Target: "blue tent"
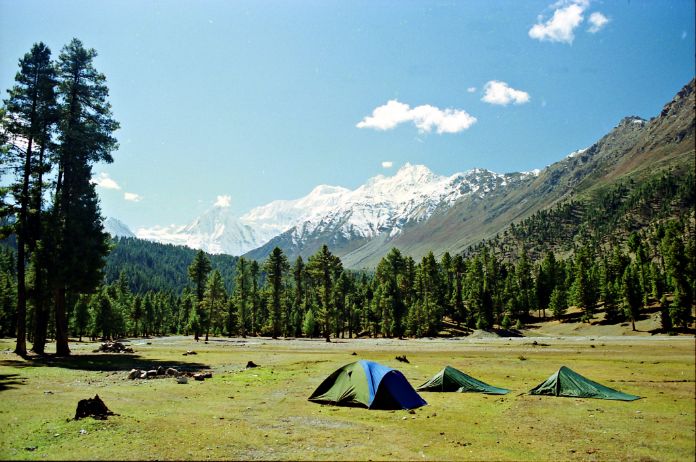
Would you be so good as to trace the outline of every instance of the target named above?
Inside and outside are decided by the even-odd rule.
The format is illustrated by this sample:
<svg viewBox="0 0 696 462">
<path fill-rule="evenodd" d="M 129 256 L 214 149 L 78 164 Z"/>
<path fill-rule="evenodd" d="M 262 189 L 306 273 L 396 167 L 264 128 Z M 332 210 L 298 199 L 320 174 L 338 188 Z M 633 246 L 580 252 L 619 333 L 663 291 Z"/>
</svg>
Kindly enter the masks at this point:
<svg viewBox="0 0 696 462">
<path fill-rule="evenodd" d="M 341 405 L 366 407 L 370 409 L 413 409 L 427 404 L 417 393 L 405 378 L 401 372 L 371 361 L 361 360 L 341 367 L 324 380 L 308 400 L 315 402 Z"/>
</svg>

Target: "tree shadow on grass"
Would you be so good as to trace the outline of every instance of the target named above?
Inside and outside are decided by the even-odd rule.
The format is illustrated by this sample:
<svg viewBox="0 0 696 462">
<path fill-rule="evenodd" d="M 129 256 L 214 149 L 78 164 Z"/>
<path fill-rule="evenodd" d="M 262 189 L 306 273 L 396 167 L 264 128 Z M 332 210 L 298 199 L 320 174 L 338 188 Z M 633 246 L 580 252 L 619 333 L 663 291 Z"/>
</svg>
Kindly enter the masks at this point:
<svg viewBox="0 0 696 462">
<path fill-rule="evenodd" d="M 24 385 L 26 379 L 22 379 L 20 375 L 16 374 L 0 374 L 0 392 L 10 389 L 15 388 L 19 385 Z"/>
<path fill-rule="evenodd" d="M 39 356 L 30 356 L 23 360 L 0 360 L 0 365 L 15 368 L 40 367 L 54 367 L 77 370 L 90 371 L 126 371 L 132 369 L 148 370 L 156 369 L 160 366 L 175 368 L 183 372 L 195 372 L 205 369 L 210 369 L 209 365 L 196 362 L 188 362 L 173 360 L 163 360 L 144 358 L 136 354 L 110 353 L 101 353 L 99 354 L 75 354 L 68 357 L 60 357 L 51 355 Z"/>
</svg>

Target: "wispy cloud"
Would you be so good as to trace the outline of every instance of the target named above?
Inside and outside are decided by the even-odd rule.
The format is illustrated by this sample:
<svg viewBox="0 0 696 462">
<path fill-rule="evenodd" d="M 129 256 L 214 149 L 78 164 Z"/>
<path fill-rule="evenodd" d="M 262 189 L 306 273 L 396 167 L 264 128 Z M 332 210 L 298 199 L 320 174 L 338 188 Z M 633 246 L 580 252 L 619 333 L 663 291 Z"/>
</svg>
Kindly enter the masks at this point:
<svg viewBox="0 0 696 462">
<path fill-rule="evenodd" d="M 227 208 L 231 206 L 231 203 L 232 199 L 230 195 L 218 195 L 214 204 L 215 207 Z"/>
<path fill-rule="evenodd" d="M 138 194 L 130 192 L 124 192 L 124 199 L 127 201 L 135 202 L 139 202 L 142 200 L 142 196 Z"/>
<path fill-rule="evenodd" d="M 511 103 L 518 104 L 523 104 L 530 101 L 530 95 L 526 92 L 512 88 L 505 82 L 493 80 L 488 82 L 484 85 L 484 96 L 480 99 L 487 103 L 506 106 Z"/>
<path fill-rule="evenodd" d="M 395 128 L 399 124 L 411 122 L 422 132 L 428 133 L 434 130 L 439 134 L 448 133 L 457 133 L 467 129 L 478 120 L 463 110 L 455 109 L 440 109 L 431 105 L 423 105 L 412 108 L 407 104 L 394 100 L 390 100 L 385 104 L 374 109 L 371 116 L 367 116 L 355 126 L 359 128 L 368 128 L 385 131 Z"/>
<path fill-rule="evenodd" d="M 383 161 L 381 164 L 382 167 L 386 169 L 392 168 L 393 166 L 393 162 L 391 161 Z"/>
<path fill-rule="evenodd" d="M 468 87 L 467 90 L 468 93 L 475 93 L 477 89 L 478 88 L 471 86 L 473 87 Z"/>
<path fill-rule="evenodd" d="M 99 174 L 91 179 L 91 182 L 97 186 L 106 189 L 120 190 L 121 188 L 116 181 L 109 177 L 109 173 L 101 172 Z"/>
<path fill-rule="evenodd" d="M 610 20 L 605 15 L 600 12 L 593 12 L 588 19 L 590 26 L 587 31 L 593 34 L 599 32 Z"/>
</svg>

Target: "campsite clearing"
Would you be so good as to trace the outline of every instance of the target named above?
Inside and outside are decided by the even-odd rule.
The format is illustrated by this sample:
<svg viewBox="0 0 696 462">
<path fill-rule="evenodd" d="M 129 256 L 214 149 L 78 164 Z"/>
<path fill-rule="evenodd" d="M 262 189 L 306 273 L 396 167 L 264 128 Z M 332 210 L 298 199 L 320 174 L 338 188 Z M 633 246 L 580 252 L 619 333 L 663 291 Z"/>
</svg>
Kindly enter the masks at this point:
<svg viewBox="0 0 696 462">
<path fill-rule="evenodd" d="M 397 340 L 382 339 L 336 340 L 327 345 L 323 340 L 215 339 L 206 344 L 184 336 L 129 340 L 133 353 L 92 353 L 98 343 L 72 343 L 73 358 L 23 359 L 11 353 L 12 340 L 0 340 L 0 459 L 310 459 L 377 460 L 381 459 L 458 460 L 694 460 L 695 451 L 695 373 L 693 337 L 646 336 L 642 337 L 602 337 L 484 338 Z M 319 384 L 337 368 L 360 359 L 373 360 L 401 371 L 415 388 L 448 364 L 476 378 L 512 390 L 506 395 L 498 396 L 475 393 L 419 393 L 429 404 L 413 411 L 389 411 L 321 405 L 306 400 Z M 644 398 L 631 402 L 533 396 L 525 393 L 563 365 L 609 387 Z M 129 369 L 154 369 L 160 366 L 190 371 L 213 371 L 210 379 L 179 384 L 175 378 L 128 380 Z M 116 415 L 104 420 L 72 420 L 78 401 L 98 395 Z M 406 354 L 410 363 L 396 361 L 394 356 Z M 260 366 L 246 369 L 249 360 Z"/>
</svg>

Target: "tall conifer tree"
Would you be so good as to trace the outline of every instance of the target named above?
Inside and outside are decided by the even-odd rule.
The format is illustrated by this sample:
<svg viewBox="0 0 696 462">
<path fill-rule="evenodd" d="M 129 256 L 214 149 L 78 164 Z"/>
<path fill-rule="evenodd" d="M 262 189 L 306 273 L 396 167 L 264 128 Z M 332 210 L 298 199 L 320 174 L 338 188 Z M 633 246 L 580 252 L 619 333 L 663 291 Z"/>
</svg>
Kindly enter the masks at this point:
<svg viewBox="0 0 696 462">
<path fill-rule="evenodd" d="M 32 179 L 41 178 L 45 164 L 44 157 L 50 141 L 51 131 L 56 115 L 56 99 L 55 95 L 56 79 L 55 70 L 50 60 L 51 53 L 49 48 L 42 43 L 37 43 L 19 62 L 20 69 L 15 78 L 15 85 L 9 92 L 9 98 L 4 101 L 6 114 L 3 118 L 3 131 L 9 142 L 11 148 L 9 154 L 14 158 L 17 175 L 17 182 L 11 186 L 17 208 L 15 227 L 17 239 L 17 324 L 15 353 L 22 355 L 26 354 L 26 309 L 27 305 L 26 266 L 28 259 L 27 250 L 33 249 L 39 236 L 32 235 L 31 218 L 32 194 L 37 187 L 31 184 Z M 39 353 L 43 353 L 43 338 L 36 346 Z M 37 200 L 41 203 L 42 197 L 38 196 Z"/>
<path fill-rule="evenodd" d="M 264 269 L 266 273 L 268 282 L 270 286 L 270 313 L 272 333 L 273 339 L 277 338 L 281 330 L 281 323 L 288 324 L 288 313 L 283 313 L 283 309 L 282 305 L 284 290 L 284 279 L 286 274 L 290 267 L 287 258 L 279 247 L 274 247 L 264 265 Z"/>
<path fill-rule="evenodd" d="M 101 281 L 104 258 L 108 251 L 108 236 L 103 229 L 95 186 L 91 181 L 93 164 L 99 162 L 109 163 L 113 161 L 111 153 L 118 145 L 113 133 L 120 126 L 112 117 L 105 77 L 94 68 L 93 61 L 97 54 L 94 49 L 85 49 L 81 41 L 74 39 L 62 49 L 57 65 L 59 105 L 57 160 L 58 168 L 53 207 L 50 222 L 52 230 L 49 251 L 52 258 L 50 271 L 55 303 L 56 355 L 69 355 L 66 307 L 66 301 L 69 295 L 92 292 Z"/>
</svg>

